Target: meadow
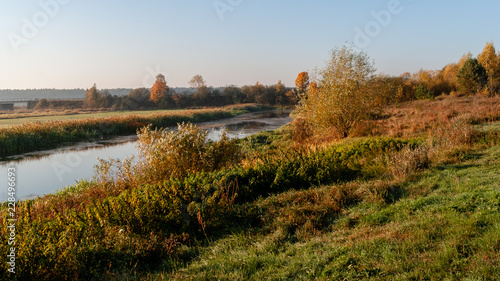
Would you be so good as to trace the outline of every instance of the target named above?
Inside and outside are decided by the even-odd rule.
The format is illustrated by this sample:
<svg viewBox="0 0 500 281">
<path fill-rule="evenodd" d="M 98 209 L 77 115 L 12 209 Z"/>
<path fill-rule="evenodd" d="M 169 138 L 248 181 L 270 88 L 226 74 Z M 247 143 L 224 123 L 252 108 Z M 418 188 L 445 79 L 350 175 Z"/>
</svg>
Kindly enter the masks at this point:
<svg viewBox="0 0 500 281">
<path fill-rule="evenodd" d="M 26 117 L 2 119 L 0 121 L 5 127 L 0 129 L 0 158 L 40 150 L 50 149 L 81 141 L 90 141 L 108 138 L 115 136 L 135 134 L 139 128 L 151 124 L 156 127 L 172 127 L 181 122 L 190 122 L 194 123 L 232 117 L 236 115 L 248 112 L 262 110 L 259 106 L 249 104 L 216 108 L 179 110 L 108 112 L 102 112 L 83 114 L 51 115 L 47 116 L 34 116 Z"/>
<path fill-rule="evenodd" d="M 150 125 L 139 130 L 139 161 L 102 161 L 92 181 L 83 181 L 58 193 L 18 203 L 16 207 L 16 277 L 20 280 L 169 280 L 198 279 L 202 280 L 297 279 L 362 279 L 384 280 L 449 279 L 494 280 L 500 276 L 500 228 L 498 211 L 500 207 L 500 134 L 498 97 L 476 97 L 472 96 L 408 102 L 389 107 L 385 116 L 375 116 L 355 129 L 359 135 L 340 140 L 327 131 L 306 136 L 297 136 L 299 121 L 273 132 L 263 132 L 242 140 L 207 141 L 205 134 L 192 125 L 182 124 L 176 132 L 167 132 Z M 1 251 L 8 252 L 8 228 L 0 230 Z M 397 114 L 402 110 L 421 114 L 417 122 Z M 1 280 L 9 280 L 11 276 L 6 275 L 8 264 L 3 262 Z M 453 114 L 431 109 L 440 107 L 453 109 Z M 4 224 L 9 217 L 2 213 Z"/>
</svg>

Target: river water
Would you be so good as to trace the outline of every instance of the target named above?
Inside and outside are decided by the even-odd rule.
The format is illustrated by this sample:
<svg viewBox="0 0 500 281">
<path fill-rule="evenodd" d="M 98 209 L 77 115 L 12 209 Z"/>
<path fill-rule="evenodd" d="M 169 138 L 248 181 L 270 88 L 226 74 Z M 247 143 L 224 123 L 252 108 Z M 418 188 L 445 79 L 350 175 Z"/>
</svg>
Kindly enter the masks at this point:
<svg viewBox="0 0 500 281">
<path fill-rule="evenodd" d="M 83 179 L 91 179 L 94 174 L 94 167 L 98 162 L 98 158 L 105 159 L 113 158 L 122 160 L 129 156 L 137 156 L 137 136 L 120 137 L 110 140 L 91 143 L 82 143 L 59 149 L 31 153 L 7 158 L 0 162 L 0 195 L 0 202 L 8 199 L 8 185 L 7 176 L 9 168 L 15 168 L 16 174 L 16 199 L 23 200 L 54 192 L 74 184 Z M 233 118 L 197 124 L 200 128 L 208 131 L 208 138 L 212 140 L 219 140 L 224 130 L 230 138 L 243 138 L 261 131 L 274 130 L 293 121 L 289 116 L 274 112 L 267 112 L 265 113 L 248 113 Z"/>
</svg>

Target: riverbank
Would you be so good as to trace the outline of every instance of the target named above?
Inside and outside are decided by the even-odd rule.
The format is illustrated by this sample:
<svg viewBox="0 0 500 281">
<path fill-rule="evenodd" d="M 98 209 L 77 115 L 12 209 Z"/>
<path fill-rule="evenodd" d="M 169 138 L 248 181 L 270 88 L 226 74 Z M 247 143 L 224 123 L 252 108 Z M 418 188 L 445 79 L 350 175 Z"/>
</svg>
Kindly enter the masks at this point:
<svg viewBox="0 0 500 281">
<path fill-rule="evenodd" d="M 71 120 L 50 121 L 50 117 L 44 117 L 49 119 L 43 122 L 29 122 L 9 128 L 0 129 L 0 158 L 30 152 L 55 148 L 82 141 L 92 141 L 105 139 L 116 136 L 131 135 L 136 133 L 139 128 L 151 124 L 155 127 L 166 127 L 175 126 L 179 123 L 186 122 L 196 123 L 232 117 L 238 115 L 245 113 L 263 110 L 268 108 L 252 104 L 247 104 L 218 108 L 212 108 L 187 110 L 157 111 L 147 114 L 135 115 L 137 114 L 117 115 L 109 117 L 100 117 L 103 113 L 98 113 L 94 115 L 71 116 Z"/>
<path fill-rule="evenodd" d="M 118 279 L 155 280 L 198 279 L 203 280 L 316 279 L 465 279 L 496 279 L 500 275 L 499 228 L 500 122 L 479 121 L 468 114 L 469 106 L 441 120 L 429 118 L 442 112 L 424 111 L 429 120 L 439 120 L 417 135 L 410 130 L 401 137 L 389 136 L 363 137 L 315 143 L 321 136 L 313 136 L 301 143 L 294 140 L 293 124 L 273 132 L 263 132 L 238 141 L 206 142 L 206 136 L 190 127 L 185 134 L 163 133 L 148 129 L 142 131 L 148 165 L 136 168 L 125 161 L 103 163 L 96 181 L 79 183 L 58 193 L 18 203 L 16 207 L 16 266 L 19 280 L 73 280 Z M 9 228 L 0 230 L 0 251 L 9 252 Z M 8 280 L 8 264 L 4 263 L 0 279 Z M 440 106 L 440 101 L 427 101 L 424 107 Z M 406 108 L 423 106 L 421 101 L 407 104 Z M 3 213 L 4 224 L 9 217 Z"/>
<path fill-rule="evenodd" d="M 137 141 L 137 135 L 114 137 L 110 139 L 91 142 L 80 142 L 73 145 L 61 148 L 34 152 L 8 157 L 0 163 L 0 174 L 6 174 L 9 167 L 15 166 L 22 174 L 17 180 L 17 184 L 23 187 L 17 191 L 17 199 L 22 200 L 56 192 L 65 187 L 74 185 L 76 181 L 93 179 L 95 165 L 99 164 L 98 159 L 124 159 L 132 157 L 138 158 Z M 201 131 L 206 131 L 209 141 L 218 141 L 224 132 L 230 139 L 240 139 L 259 132 L 277 129 L 293 121 L 286 111 L 283 116 L 279 110 L 269 110 L 242 114 L 234 117 L 196 124 Z M 6 201 L 8 197 L 7 190 L 7 182 L 0 182 L 0 201 Z M 177 126 L 166 129 L 176 130 Z M 26 176 L 22 175 L 36 175 L 36 177 Z"/>
</svg>

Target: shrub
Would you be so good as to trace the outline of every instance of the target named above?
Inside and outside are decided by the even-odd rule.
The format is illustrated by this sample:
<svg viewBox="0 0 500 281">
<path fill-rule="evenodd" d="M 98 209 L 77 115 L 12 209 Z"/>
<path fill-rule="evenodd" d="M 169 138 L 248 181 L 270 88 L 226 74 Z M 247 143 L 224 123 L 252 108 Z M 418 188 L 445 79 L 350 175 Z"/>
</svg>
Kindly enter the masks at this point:
<svg viewBox="0 0 500 281">
<path fill-rule="evenodd" d="M 343 137 L 347 137 L 351 128 L 356 125 L 359 121 L 367 119 L 372 111 L 379 106 L 377 97 L 378 93 L 370 88 L 370 80 L 375 70 L 373 64 L 369 62 L 368 57 L 363 52 L 357 53 L 350 47 L 345 46 L 333 51 L 326 67 L 320 71 L 321 79 L 318 83 L 318 90 L 310 90 L 302 99 L 299 109 L 300 115 L 308 121 L 316 130 L 330 127 L 334 127 Z"/>
<path fill-rule="evenodd" d="M 419 170 L 423 169 L 428 167 L 430 163 L 429 156 L 429 149 L 423 146 L 413 147 L 406 145 L 399 151 L 392 149 L 385 155 L 385 159 L 387 167 L 388 172 L 395 180 L 400 181 L 406 180 L 410 176 Z"/>
<path fill-rule="evenodd" d="M 138 143 L 139 157 L 136 164 L 130 158 L 120 163 L 115 160 L 101 160 L 97 168 L 97 181 L 103 184 L 137 186 L 142 183 L 153 184 L 172 178 L 180 179 L 184 178 L 189 174 L 193 174 L 201 172 L 210 172 L 230 167 L 241 160 L 241 154 L 236 140 L 230 140 L 224 132 L 220 140 L 215 142 L 207 139 L 207 132 L 202 130 L 191 124 L 178 124 L 178 130 L 157 129 L 153 130 L 151 125 L 142 128 L 138 133 Z"/>
</svg>

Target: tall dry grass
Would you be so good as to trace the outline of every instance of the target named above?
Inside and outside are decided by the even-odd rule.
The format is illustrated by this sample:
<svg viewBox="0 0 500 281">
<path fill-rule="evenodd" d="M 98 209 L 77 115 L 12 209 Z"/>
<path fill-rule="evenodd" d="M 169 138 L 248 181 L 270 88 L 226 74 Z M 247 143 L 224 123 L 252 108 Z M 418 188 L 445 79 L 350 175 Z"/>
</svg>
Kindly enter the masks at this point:
<svg viewBox="0 0 500 281">
<path fill-rule="evenodd" d="M 258 110 L 259 107 L 251 105 L 241 105 L 222 108 L 213 108 L 193 110 L 175 111 L 170 111 L 159 113 L 155 113 L 148 115 L 131 115 L 102 118 L 90 118 L 66 121 L 34 122 L 0 130 L 0 158 L 39 150 L 55 148 L 72 142 L 85 141 L 108 138 L 114 136 L 135 134 L 139 128 L 146 126 L 150 124 L 156 128 L 171 127 L 183 122 L 189 122 L 194 123 L 232 117 L 239 113 Z"/>
<path fill-rule="evenodd" d="M 393 105 L 386 108 L 384 114 L 374 119 L 363 122 L 353 129 L 353 137 L 370 136 L 378 136 L 383 135 L 395 137 L 415 137 L 427 135 L 431 131 L 441 127 L 442 128 L 450 127 L 450 123 L 456 122 L 455 117 L 460 116 L 467 116 L 467 121 L 470 125 L 498 121 L 500 120 L 500 96 L 496 95 L 491 97 L 477 95 L 461 97 L 451 96 L 441 96 L 432 101 L 424 100 L 419 100 L 397 105 Z"/>
</svg>

